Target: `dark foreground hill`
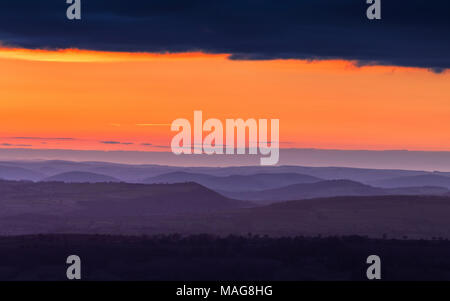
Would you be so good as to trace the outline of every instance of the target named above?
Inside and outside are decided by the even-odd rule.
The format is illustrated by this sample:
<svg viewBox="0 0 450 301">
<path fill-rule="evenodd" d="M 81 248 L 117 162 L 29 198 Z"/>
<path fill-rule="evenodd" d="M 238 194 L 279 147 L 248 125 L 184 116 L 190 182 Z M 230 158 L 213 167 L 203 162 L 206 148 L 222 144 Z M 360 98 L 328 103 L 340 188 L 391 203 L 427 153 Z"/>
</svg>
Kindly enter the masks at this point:
<svg viewBox="0 0 450 301">
<path fill-rule="evenodd" d="M 199 174 L 183 172 L 174 172 L 145 179 L 144 183 L 154 184 L 163 183 L 171 184 L 176 183 L 195 182 L 214 190 L 219 191 L 230 191 L 234 192 L 249 191 L 256 191 L 281 187 L 293 184 L 306 183 L 313 183 L 322 181 L 322 179 L 312 176 L 294 173 L 283 173 L 242 175 L 218 176 L 203 174 Z"/>
<path fill-rule="evenodd" d="M 83 217 L 98 221 L 103 217 L 108 217 L 113 224 L 116 218 L 125 217 L 132 219 L 134 217 L 147 217 L 160 214 L 201 213 L 219 210 L 229 210 L 249 205 L 249 203 L 229 199 L 196 183 L 191 183 L 167 185 L 153 185 L 118 183 L 96 183 L 26 182 L 0 181 L 0 219 L 7 219 L 16 216 L 13 220 L 13 225 L 26 224 L 33 225 L 33 218 L 19 217 L 24 215 L 49 216 L 48 224 L 52 226 L 53 218 L 64 220 L 71 218 Z"/>
<path fill-rule="evenodd" d="M 441 237 L 450 238 L 450 196 L 367 196 L 365 197 L 339 197 L 293 201 L 246 209 L 236 211 L 232 214 L 224 212 L 199 216 L 185 216 L 172 219 L 160 220 L 158 226 L 162 230 L 168 227 L 179 229 L 179 233 L 213 233 L 225 235 L 230 233 L 239 234 L 254 233 L 262 235 L 281 236 L 289 236 L 304 235 L 308 236 L 361 235 L 379 238 L 383 237 L 398 238 L 430 239 Z"/>
<path fill-rule="evenodd" d="M 55 182 L 76 183 L 89 183 L 112 182 L 120 182 L 119 180 L 113 177 L 101 174 L 89 172 L 75 171 L 67 172 L 48 177 L 41 181 L 48 182 Z"/>
<path fill-rule="evenodd" d="M 385 188 L 375 187 L 357 182 L 348 180 L 331 180 L 312 183 L 296 184 L 274 189 L 258 191 L 236 192 L 220 191 L 222 194 L 235 199 L 254 201 L 269 203 L 277 201 L 297 200 L 302 199 L 318 198 L 340 196 L 371 196 L 376 195 L 380 196 L 385 195 L 444 195 L 449 192 L 447 188 L 439 187 L 414 187 L 392 188 Z"/>
<path fill-rule="evenodd" d="M 112 280 L 195 281 L 200 280 L 231 281 L 330 280 L 366 280 L 367 256 L 377 254 L 382 260 L 381 273 L 383 280 L 450 280 L 450 241 L 440 241 L 372 240 L 362 237 L 307 238 L 303 237 L 281 238 L 272 238 L 257 236 L 237 236 L 219 237 L 204 235 L 182 237 L 177 235 L 150 237 L 97 236 L 79 235 L 38 235 L 40 236 L 0 237 L 0 280 L 66 280 L 66 259 L 69 254 L 75 254 L 81 258 L 81 275 L 83 280 Z"/>
</svg>

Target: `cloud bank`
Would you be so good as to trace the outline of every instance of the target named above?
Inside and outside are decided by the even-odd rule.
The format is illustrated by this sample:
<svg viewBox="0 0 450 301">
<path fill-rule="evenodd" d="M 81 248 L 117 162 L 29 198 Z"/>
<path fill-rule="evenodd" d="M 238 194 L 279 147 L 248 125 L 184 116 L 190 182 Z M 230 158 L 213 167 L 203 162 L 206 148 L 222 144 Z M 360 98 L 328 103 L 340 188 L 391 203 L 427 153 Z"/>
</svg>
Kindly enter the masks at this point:
<svg viewBox="0 0 450 301">
<path fill-rule="evenodd" d="M 34 49 L 58 49 L 75 48 L 91 50 L 145 52 L 174 52 L 201 51 L 209 53 L 227 53 L 236 60 L 287 59 L 337 59 L 354 60 L 363 65 L 372 64 L 420 67 L 431 69 L 437 72 L 450 68 L 450 1 L 444 0 L 429 1 L 423 0 L 408 0 L 382 1 L 382 20 L 371 21 L 366 18 L 367 5 L 364 0 L 265 0 L 145 0 L 96 0 L 82 1 L 82 21 L 71 21 L 66 19 L 67 4 L 61 0 L 2 0 L 0 4 L 0 43 L 7 46 Z"/>
</svg>

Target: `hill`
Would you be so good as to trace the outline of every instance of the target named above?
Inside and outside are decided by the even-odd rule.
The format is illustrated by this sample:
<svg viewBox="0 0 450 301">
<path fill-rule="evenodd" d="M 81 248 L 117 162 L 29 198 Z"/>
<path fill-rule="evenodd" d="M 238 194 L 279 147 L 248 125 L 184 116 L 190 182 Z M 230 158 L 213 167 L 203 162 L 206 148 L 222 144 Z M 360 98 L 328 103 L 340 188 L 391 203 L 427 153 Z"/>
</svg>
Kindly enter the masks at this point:
<svg viewBox="0 0 450 301">
<path fill-rule="evenodd" d="M 340 197 L 312 199 L 277 203 L 271 205 L 240 210 L 233 213 L 221 212 L 197 217 L 185 216 L 170 221 L 171 230 L 177 229 L 177 233 L 191 234 L 196 233 L 212 233 L 224 235 L 234 234 L 243 235 L 250 233 L 261 235 L 277 236 L 323 236 L 360 235 L 376 238 L 425 239 L 450 238 L 450 197 L 446 196 L 355 196 L 351 197 Z M 167 222 L 160 225 L 159 232 L 168 227 Z"/>
<path fill-rule="evenodd" d="M 442 195 L 448 193 L 448 189 L 439 187 L 418 187 L 398 188 L 388 189 L 370 186 L 358 182 L 346 180 L 331 180 L 305 184 L 299 184 L 291 185 L 279 188 L 260 191 L 238 192 L 231 192 L 221 191 L 222 194 L 232 198 L 253 201 L 260 201 L 268 202 L 305 199 L 340 196 L 361 196 L 384 195 Z"/>
<path fill-rule="evenodd" d="M 7 180 L 21 180 L 36 181 L 41 179 L 46 176 L 45 175 L 39 172 L 34 171 L 20 167 L 4 165 L 0 165 L 0 179 Z"/>
<path fill-rule="evenodd" d="M 182 167 L 144 164 L 138 165 L 123 164 L 103 162 L 77 162 L 54 160 L 49 161 L 1 161 L 0 166 L 18 167 L 45 175 L 44 176 L 33 179 L 29 177 L 17 177 L 13 180 L 34 180 L 62 173 L 74 171 L 79 171 L 96 173 L 110 176 L 122 181 L 135 183 L 142 182 L 146 179 L 164 174 L 176 172 L 181 172 L 193 174 L 201 174 L 219 177 L 225 177 L 233 175 L 239 175 L 246 176 L 258 174 L 299 174 L 306 175 L 325 180 L 346 179 L 372 185 L 372 181 L 410 176 L 439 174 L 444 175 L 444 173 L 434 173 L 422 171 L 395 170 L 334 167 L 315 167 L 293 166 L 248 166 L 226 167 Z M 266 187 L 265 189 L 276 188 L 274 187 Z"/>
<path fill-rule="evenodd" d="M 191 183 L 167 185 L 153 185 L 118 183 L 80 183 L 42 182 L 36 183 L 24 182 L 0 181 L 0 218 L 4 221 L 8 218 L 12 218 L 15 224 L 22 222 L 28 223 L 33 219 L 30 215 L 40 218 L 46 219 L 51 228 L 51 216 L 64 219 L 71 217 L 83 217 L 98 221 L 104 218 L 111 219 L 126 217 L 148 217 L 160 214 L 201 213 L 222 210 L 228 210 L 251 206 L 248 202 L 232 200 L 221 195 L 196 183 Z"/>
<path fill-rule="evenodd" d="M 445 187 L 450 189 L 450 177 L 445 175 L 431 174 L 424 175 L 420 175 L 403 177 L 398 177 L 386 179 L 376 181 L 372 181 L 372 184 L 377 186 L 389 188 L 398 187 L 421 186 L 436 186 Z"/>
<path fill-rule="evenodd" d="M 375 180 L 385 179 L 397 177 L 421 175 L 426 174 L 432 174 L 431 172 L 407 170 L 368 169 L 360 168 L 338 167 L 316 167 L 294 166 L 242 166 L 238 167 L 210 168 L 186 168 L 185 171 L 197 173 L 198 172 L 219 176 L 226 176 L 235 174 L 248 175 L 262 173 L 295 173 L 307 175 L 326 180 L 346 179 L 359 182 L 368 183 Z"/>
<path fill-rule="evenodd" d="M 113 177 L 101 174 L 89 172 L 73 171 L 71 172 L 67 172 L 48 177 L 42 180 L 48 182 L 54 182 L 77 183 L 89 183 L 110 182 L 119 182 L 119 180 Z"/>
<path fill-rule="evenodd" d="M 292 184 L 305 183 L 312 183 L 321 181 L 321 179 L 307 175 L 292 173 L 254 174 L 250 175 L 233 175 L 220 177 L 204 174 L 199 174 L 183 172 L 173 172 L 145 179 L 143 183 L 174 183 L 195 182 L 217 191 L 232 191 L 236 192 L 241 191 L 255 191 L 281 187 Z"/>
<path fill-rule="evenodd" d="M 93 184 L 52 182 L 22 182 L 0 181 L 0 235 L 9 235 L 51 233 L 109 234 L 126 235 L 131 234 L 142 235 L 171 233 L 190 234 L 208 233 L 223 235 L 251 233 L 274 236 L 308 235 L 366 235 L 372 237 L 395 237 L 424 238 L 443 237 L 450 238 L 450 196 L 349 196 L 300 200 L 256 207 L 248 202 L 229 199 L 196 183 L 147 185 L 143 184 L 111 183 L 97 183 Z M 356 187 L 363 185 L 350 183 Z"/>
<path fill-rule="evenodd" d="M 350 235 L 357 234 L 378 237 L 384 236 L 402 238 L 417 238 L 450 237 L 450 198 L 445 196 L 355 196 L 353 197 L 336 197 L 284 202 L 252 209 L 237 216 L 230 223 L 240 222 L 240 227 L 246 228 L 255 233 L 267 233 L 289 235 L 295 234 L 310 235 Z"/>
</svg>

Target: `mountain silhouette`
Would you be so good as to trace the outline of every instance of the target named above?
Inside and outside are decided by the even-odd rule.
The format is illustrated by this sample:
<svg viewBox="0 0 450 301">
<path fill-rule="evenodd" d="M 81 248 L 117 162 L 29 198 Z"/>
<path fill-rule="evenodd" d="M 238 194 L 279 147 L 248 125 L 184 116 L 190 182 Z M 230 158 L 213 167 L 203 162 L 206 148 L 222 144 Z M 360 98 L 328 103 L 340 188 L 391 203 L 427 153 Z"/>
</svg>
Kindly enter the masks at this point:
<svg viewBox="0 0 450 301">
<path fill-rule="evenodd" d="M 231 191 L 235 192 L 246 191 L 255 191 L 281 187 L 292 184 L 305 183 L 313 183 L 323 181 L 319 178 L 307 175 L 292 173 L 275 173 L 244 175 L 216 176 L 204 174 L 199 174 L 183 172 L 173 172 L 145 179 L 144 183 L 166 183 L 170 184 L 174 183 L 195 182 L 214 190 L 219 191 Z"/>
<path fill-rule="evenodd" d="M 34 181 L 39 180 L 44 177 L 45 177 L 45 175 L 39 172 L 27 169 L 20 167 L 4 165 L 0 165 L 0 179 L 7 180 L 23 180 Z"/>
<path fill-rule="evenodd" d="M 295 235 L 312 236 L 359 235 L 380 238 L 386 236 L 390 238 L 422 238 L 443 237 L 450 238 L 450 196 L 350 196 L 310 199 L 282 202 L 265 206 L 251 206 L 247 203 L 230 200 L 198 184 L 192 183 L 164 185 L 151 185 L 116 183 L 78 184 L 67 184 L 59 182 L 43 182 L 37 183 L 0 181 L 0 235 L 12 235 L 58 233 L 110 234 L 125 235 L 148 235 L 169 233 L 190 234 L 246 235 L 250 233 L 261 235 L 280 236 L 291 236 Z"/>
<path fill-rule="evenodd" d="M 55 182 L 76 183 L 88 183 L 111 182 L 119 182 L 119 180 L 113 177 L 101 174 L 94 173 L 90 172 L 73 171 L 67 172 L 59 174 L 43 179 L 43 181 L 50 182 Z"/>
<path fill-rule="evenodd" d="M 48 161 L 0 161 L 0 166 L 5 166 L 22 168 L 37 173 L 31 176 L 26 174 L 13 177 L 4 177 L 4 179 L 19 180 L 37 180 L 62 173 L 75 171 L 90 172 L 109 176 L 125 182 L 136 183 L 141 183 L 145 180 L 168 173 L 181 172 L 192 174 L 201 174 L 219 177 L 225 177 L 234 175 L 249 176 L 257 174 L 298 174 L 305 175 L 324 180 L 329 180 L 346 179 L 366 184 L 373 185 L 373 181 L 403 177 L 422 175 L 432 175 L 436 173 L 422 171 L 370 169 L 337 167 L 315 167 L 293 166 L 247 166 L 225 167 L 185 167 L 144 164 L 140 165 L 123 164 L 104 162 L 76 162 L 56 160 Z M 285 186 L 296 183 L 288 182 L 281 186 Z M 269 189 L 277 187 L 270 186 L 262 189 Z M 449 174 L 439 173 L 444 176 Z"/>
<path fill-rule="evenodd" d="M 373 181 L 372 184 L 381 187 L 391 188 L 396 187 L 424 186 L 436 186 L 445 187 L 450 189 L 450 178 L 449 176 L 433 174 L 425 174 L 427 175 L 422 175 L 392 178 L 379 180 L 377 181 Z"/>
<path fill-rule="evenodd" d="M 238 208 L 254 206 L 248 202 L 229 199 L 197 183 L 171 184 L 143 184 L 115 183 L 75 183 L 53 182 L 26 182 L 0 181 L 0 218 L 28 214 L 56 215 L 63 217 L 74 216 L 89 218 L 94 222 L 99 219 L 105 217 L 150 216 L 161 214 L 197 213 L 221 210 L 232 210 Z"/>
<path fill-rule="evenodd" d="M 262 201 L 267 202 L 278 201 L 297 200 L 315 198 L 342 196 L 362 196 L 385 195 L 442 195 L 448 193 L 448 189 L 440 187 L 414 187 L 396 188 L 390 189 L 375 187 L 349 180 L 331 180 L 305 184 L 296 184 L 274 189 L 260 191 L 238 192 L 240 193 L 233 192 L 221 191 L 222 195 L 237 199 L 243 199 L 251 201 Z"/>
<path fill-rule="evenodd" d="M 249 209 L 231 217 L 222 213 L 215 216 L 217 224 L 228 222 L 222 228 L 234 229 L 234 234 L 243 229 L 251 229 L 252 233 L 279 235 L 301 235 L 312 236 L 320 234 L 324 236 L 333 235 L 352 235 L 357 234 L 380 238 L 386 234 L 389 238 L 395 237 L 400 238 L 404 237 L 415 238 L 450 237 L 450 222 L 448 218 L 450 211 L 450 198 L 446 196 L 386 196 L 351 196 L 314 199 L 282 202 L 266 206 Z"/>
</svg>

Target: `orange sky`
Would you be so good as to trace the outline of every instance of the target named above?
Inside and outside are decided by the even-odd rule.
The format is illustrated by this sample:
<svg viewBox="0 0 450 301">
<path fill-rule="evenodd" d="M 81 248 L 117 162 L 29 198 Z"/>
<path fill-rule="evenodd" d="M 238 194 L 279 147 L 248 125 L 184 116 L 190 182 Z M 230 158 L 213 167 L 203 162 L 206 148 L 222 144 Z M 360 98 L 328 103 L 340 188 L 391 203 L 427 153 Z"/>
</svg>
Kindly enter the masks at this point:
<svg viewBox="0 0 450 301">
<path fill-rule="evenodd" d="M 177 118 L 193 119 L 193 110 L 202 110 L 205 118 L 257 118 L 280 118 L 280 135 L 281 147 L 295 147 L 349 149 L 371 149 L 450 150 L 450 72 L 435 74 L 424 69 L 389 67 L 354 67 L 350 62 L 338 61 L 309 62 L 296 60 L 256 61 L 234 61 L 227 59 L 227 55 L 206 55 L 201 53 L 165 55 L 91 52 L 73 50 L 58 52 L 9 49 L 0 49 L 0 147 L 62 148 L 81 149 L 165 150 L 175 133 L 170 132 L 170 123 Z M 115 141 L 129 144 L 104 144 L 99 141 Z M 72 140 L 47 139 L 60 137 Z M 147 147 L 141 143 L 154 144 Z"/>
</svg>

